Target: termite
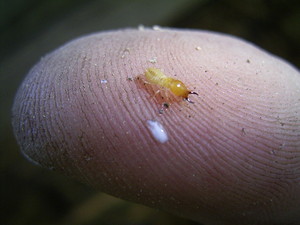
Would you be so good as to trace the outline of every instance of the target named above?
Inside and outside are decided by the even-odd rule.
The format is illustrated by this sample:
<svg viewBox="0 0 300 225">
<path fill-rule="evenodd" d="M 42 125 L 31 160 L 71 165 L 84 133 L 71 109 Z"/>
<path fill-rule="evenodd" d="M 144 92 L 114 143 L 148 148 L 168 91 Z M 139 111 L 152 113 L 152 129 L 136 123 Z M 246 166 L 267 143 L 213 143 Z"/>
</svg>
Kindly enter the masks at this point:
<svg viewBox="0 0 300 225">
<path fill-rule="evenodd" d="M 185 85 L 182 81 L 166 76 L 162 71 L 156 68 L 148 68 L 147 70 L 146 68 L 145 76 L 148 82 L 169 89 L 173 94 L 177 96 L 182 97 L 190 103 L 194 103 L 188 97 L 189 94 L 193 94 L 198 95 L 198 93 L 190 91 Z"/>
</svg>

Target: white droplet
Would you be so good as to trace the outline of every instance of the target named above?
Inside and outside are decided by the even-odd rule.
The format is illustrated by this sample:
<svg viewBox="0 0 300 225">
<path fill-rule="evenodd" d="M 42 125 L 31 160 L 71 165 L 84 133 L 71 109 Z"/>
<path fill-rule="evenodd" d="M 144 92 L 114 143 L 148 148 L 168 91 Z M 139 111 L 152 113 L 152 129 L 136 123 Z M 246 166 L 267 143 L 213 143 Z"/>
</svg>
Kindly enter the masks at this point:
<svg viewBox="0 0 300 225">
<path fill-rule="evenodd" d="M 107 82 L 108 81 L 103 79 L 99 82 L 101 82 L 101 84 L 106 84 Z"/>
<path fill-rule="evenodd" d="M 161 143 L 164 143 L 168 141 L 168 136 L 163 126 L 158 122 L 154 120 L 148 120 L 147 123 L 149 129 L 151 133 L 155 139 L 156 140 Z"/>
</svg>

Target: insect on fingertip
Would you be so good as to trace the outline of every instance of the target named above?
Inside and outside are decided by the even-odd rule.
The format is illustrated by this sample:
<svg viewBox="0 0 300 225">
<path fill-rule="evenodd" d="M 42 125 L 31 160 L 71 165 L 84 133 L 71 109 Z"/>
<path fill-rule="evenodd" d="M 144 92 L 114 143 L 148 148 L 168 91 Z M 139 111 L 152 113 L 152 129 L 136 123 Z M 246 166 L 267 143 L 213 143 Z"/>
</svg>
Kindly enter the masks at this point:
<svg viewBox="0 0 300 225">
<path fill-rule="evenodd" d="M 177 96 L 182 97 L 190 103 L 194 103 L 188 97 L 189 94 L 193 94 L 198 95 L 198 93 L 190 91 L 185 85 L 182 81 L 175 79 L 171 77 L 167 77 L 163 72 L 156 68 L 148 68 L 145 73 L 145 76 L 148 82 L 169 89 L 173 94 Z"/>
</svg>

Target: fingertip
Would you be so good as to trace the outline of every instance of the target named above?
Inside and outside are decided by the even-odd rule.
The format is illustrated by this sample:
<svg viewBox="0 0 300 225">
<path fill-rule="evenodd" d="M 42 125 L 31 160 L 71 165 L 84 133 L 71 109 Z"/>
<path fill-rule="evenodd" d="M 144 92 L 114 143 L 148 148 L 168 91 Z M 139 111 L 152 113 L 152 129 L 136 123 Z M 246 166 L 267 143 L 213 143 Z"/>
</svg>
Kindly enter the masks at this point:
<svg viewBox="0 0 300 225">
<path fill-rule="evenodd" d="M 200 221 L 215 223 L 267 224 L 276 221 L 294 221 L 299 217 L 291 212 L 299 210 L 299 174 L 297 170 L 299 163 L 300 108 L 299 95 L 300 79 L 299 72 L 291 66 L 240 40 L 222 35 L 206 32 L 171 30 L 166 29 L 159 32 L 151 30 L 127 30 L 104 32 L 84 37 L 71 42 L 42 59 L 30 72 L 17 93 L 13 109 L 13 126 L 18 141 L 25 155 L 45 167 L 54 168 L 113 195 L 170 211 Z M 146 68 L 159 68 L 168 76 L 184 82 L 193 95 L 186 102 L 164 89 L 156 96 L 159 85 L 147 84 L 137 77 L 143 77 Z M 287 197 L 286 190 L 290 193 Z"/>
</svg>

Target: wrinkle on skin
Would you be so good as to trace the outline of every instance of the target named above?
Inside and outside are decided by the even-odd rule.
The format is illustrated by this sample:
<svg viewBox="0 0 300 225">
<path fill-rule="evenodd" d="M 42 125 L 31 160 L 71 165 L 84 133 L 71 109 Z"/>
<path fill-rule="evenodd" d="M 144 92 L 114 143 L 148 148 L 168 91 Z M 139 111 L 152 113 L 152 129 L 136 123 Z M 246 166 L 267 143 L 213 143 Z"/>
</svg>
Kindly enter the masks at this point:
<svg viewBox="0 0 300 225">
<path fill-rule="evenodd" d="M 152 30 L 133 30 L 129 29 L 93 34 L 71 41 L 43 58 L 31 70 L 18 90 L 13 107 L 13 122 L 14 132 L 23 154 L 44 167 L 56 170 L 115 196 L 161 209 L 207 224 L 241 225 L 256 224 L 297 224 L 300 219 L 300 79 L 299 71 L 284 61 L 240 39 L 211 32 L 168 29 Z M 143 82 L 143 73 L 150 67 L 160 68 L 167 75 L 181 81 L 190 89 L 200 95 L 190 97 L 195 104 L 191 104 L 163 90 L 155 94 L 160 87 Z M 147 126 L 149 119 L 160 123 L 168 134 L 168 142 L 161 143 L 154 139 Z M 169 106 L 164 108 L 166 102 Z"/>
</svg>

